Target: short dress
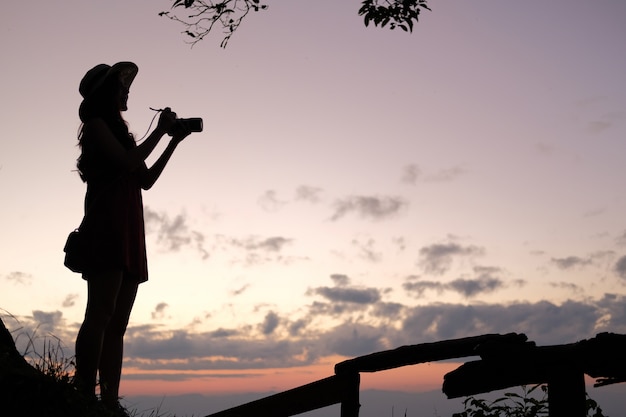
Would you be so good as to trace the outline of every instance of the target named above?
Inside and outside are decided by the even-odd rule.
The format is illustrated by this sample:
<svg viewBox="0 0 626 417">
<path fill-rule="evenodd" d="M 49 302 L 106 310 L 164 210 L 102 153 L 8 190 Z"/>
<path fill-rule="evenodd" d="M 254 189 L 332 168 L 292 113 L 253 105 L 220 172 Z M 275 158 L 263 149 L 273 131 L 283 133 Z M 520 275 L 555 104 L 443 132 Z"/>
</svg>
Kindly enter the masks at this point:
<svg viewBox="0 0 626 417">
<path fill-rule="evenodd" d="M 92 273 L 111 270 L 123 270 L 125 279 L 129 279 L 140 283 L 148 280 L 148 276 L 143 206 L 141 188 L 138 176 L 134 173 L 125 172 L 113 165 L 112 161 L 104 160 L 87 137 L 82 139 L 81 170 L 87 183 L 87 189 L 85 199 L 85 214 L 80 230 L 84 240 L 85 266 L 82 277 L 87 280 Z M 136 145 L 132 138 L 117 138 L 127 149 Z"/>
</svg>

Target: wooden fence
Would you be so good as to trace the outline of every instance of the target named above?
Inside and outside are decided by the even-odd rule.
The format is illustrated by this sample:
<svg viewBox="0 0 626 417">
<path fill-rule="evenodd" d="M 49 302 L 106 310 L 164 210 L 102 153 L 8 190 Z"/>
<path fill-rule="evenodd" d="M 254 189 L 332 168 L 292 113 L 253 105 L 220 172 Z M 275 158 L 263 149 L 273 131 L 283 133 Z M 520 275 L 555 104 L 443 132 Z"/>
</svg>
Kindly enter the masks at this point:
<svg viewBox="0 0 626 417">
<path fill-rule="evenodd" d="M 523 334 L 511 333 L 506 335 L 492 334 L 406 346 L 354 358 L 335 365 L 335 375 L 324 379 L 207 416 L 212 417 L 287 417 L 336 404 L 341 404 L 340 417 L 358 417 L 360 373 L 382 371 L 409 365 L 451 359 L 478 356 L 480 360 L 468 362 L 444 376 L 443 391 L 449 399 L 468 396 L 521 385 L 547 383 L 550 417 L 586 417 L 585 373 L 595 379 L 598 386 L 626 381 L 626 335 L 607 333 L 598 334 L 595 338 L 570 344 L 538 347 Z"/>
</svg>

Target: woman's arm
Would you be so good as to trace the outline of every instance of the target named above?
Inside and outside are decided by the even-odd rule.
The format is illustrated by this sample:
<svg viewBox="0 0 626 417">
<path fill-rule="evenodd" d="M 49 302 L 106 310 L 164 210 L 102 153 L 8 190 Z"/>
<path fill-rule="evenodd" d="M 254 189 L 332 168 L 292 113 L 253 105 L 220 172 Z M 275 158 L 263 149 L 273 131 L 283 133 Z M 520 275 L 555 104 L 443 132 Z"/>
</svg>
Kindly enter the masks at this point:
<svg viewBox="0 0 626 417">
<path fill-rule="evenodd" d="M 154 184 L 160 176 L 173 153 L 178 143 L 173 140 L 171 140 L 163 152 L 151 167 L 148 169 L 145 163 L 139 168 L 138 173 L 141 188 L 148 191 Z"/>
<path fill-rule="evenodd" d="M 108 126 L 103 120 L 98 118 L 85 123 L 83 133 L 85 139 L 92 140 L 97 149 L 102 153 L 103 157 L 113 162 L 114 165 L 127 172 L 132 172 L 140 168 L 145 165 L 144 161 L 153 151 L 161 139 L 172 126 L 175 122 L 176 115 L 167 108 L 161 115 L 156 129 L 139 145 L 131 149 L 125 149 L 115 137 Z"/>
<path fill-rule="evenodd" d="M 145 190 L 150 189 L 159 178 L 173 153 L 180 142 L 188 136 L 191 132 L 185 130 L 177 129 L 172 138 L 163 152 L 151 167 L 149 169 L 144 162 L 140 168 L 138 174 L 141 188 Z"/>
</svg>

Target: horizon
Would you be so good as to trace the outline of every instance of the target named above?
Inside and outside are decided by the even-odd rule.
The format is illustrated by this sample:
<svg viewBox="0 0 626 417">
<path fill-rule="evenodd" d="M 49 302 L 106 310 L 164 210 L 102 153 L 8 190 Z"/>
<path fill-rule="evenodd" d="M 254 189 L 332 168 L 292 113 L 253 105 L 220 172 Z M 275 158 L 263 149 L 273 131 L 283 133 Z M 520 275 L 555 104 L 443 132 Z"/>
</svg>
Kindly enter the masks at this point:
<svg viewBox="0 0 626 417">
<path fill-rule="evenodd" d="M 249 15 L 223 50 L 217 32 L 190 48 L 178 24 L 157 15 L 172 4 L 165 0 L 89 2 L 68 0 L 62 5 L 39 1 L 9 3 L 0 17 L 0 46 L 5 62 L 2 79 L 4 139 L 0 143 L 0 188 L 3 192 L 0 286 L 0 310 L 10 329 L 58 337 L 70 357 L 86 304 L 86 282 L 63 266 L 63 242 L 82 219 L 85 187 L 75 172 L 80 78 L 93 65 L 131 60 L 139 66 L 124 116 L 136 138 L 144 136 L 156 109 L 170 106 L 181 117 L 203 117 L 205 129 L 182 142 L 155 187 L 143 194 L 150 280 L 141 285 L 126 336 L 122 396 L 226 395 L 289 389 L 330 375 L 336 361 L 396 347 L 491 333 L 523 333 L 539 345 L 573 343 L 607 331 L 626 335 L 626 191 L 624 187 L 626 143 L 626 50 L 626 1 L 555 0 L 535 7 L 519 2 L 430 2 L 411 33 L 365 26 L 357 13 L 361 2 L 271 0 L 268 10 Z M 366 390 L 429 392 L 439 386 L 444 370 L 437 365 L 417 376 L 410 373 L 367 381 Z"/>
<path fill-rule="evenodd" d="M 474 398 L 490 402 L 499 401 L 510 394 L 524 396 L 527 388 L 524 384 L 470 395 L 447 398 L 439 384 L 443 384 L 446 374 L 455 370 L 464 364 L 480 358 L 479 356 L 467 356 L 463 358 L 447 359 L 411 364 L 374 371 L 360 371 L 359 386 L 359 416 L 364 417 L 376 417 L 386 411 L 403 410 L 406 416 L 409 409 L 432 408 L 435 417 L 463 411 L 466 399 Z M 123 403 L 130 411 L 139 415 L 159 415 L 176 417 L 206 415 L 222 411 L 327 378 L 331 374 L 323 374 L 327 367 L 317 377 L 308 366 L 307 370 L 278 370 L 278 373 L 289 374 L 297 381 L 288 386 L 291 378 L 280 378 L 282 386 L 274 385 L 271 391 L 244 392 L 226 384 L 219 390 L 202 393 L 192 390 L 171 389 L 168 384 L 164 384 L 163 375 L 156 380 L 154 387 L 164 394 L 157 396 L 142 393 L 151 389 L 145 386 L 145 376 L 139 380 L 141 388 L 137 393 L 132 392 L 133 372 L 125 374 Z M 71 374 L 71 358 L 64 357 L 63 342 L 52 335 L 45 336 L 25 335 L 23 328 L 15 339 L 26 343 L 27 347 L 22 346 L 26 359 L 32 363 L 42 363 L 41 358 L 46 357 L 48 361 L 52 358 L 58 362 L 55 367 Z M 587 398 L 595 401 L 605 416 L 618 416 L 625 411 L 622 398 L 624 382 L 594 386 L 603 376 L 592 377 L 584 375 Z M 309 417 L 330 417 L 339 413 L 340 405 L 336 404 L 297 414 Z M 265 378 L 257 381 L 257 386 L 271 387 L 271 372 L 256 375 Z M 236 379 L 236 375 L 213 375 L 223 380 Z M 536 392 L 530 396 L 538 400 L 549 397 L 547 393 L 541 395 Z M 514 398 L 505 402 L 511 406 L 515 405 Z M 338 358 L 335 366 L 347 358 Z M 51 338 L 57 341 L 56 348 L 51 342 Z M 549 386 L 547 381 L 536 385 Z M 309 380 L 303 382 L 302 375 Z"/>
</svg>

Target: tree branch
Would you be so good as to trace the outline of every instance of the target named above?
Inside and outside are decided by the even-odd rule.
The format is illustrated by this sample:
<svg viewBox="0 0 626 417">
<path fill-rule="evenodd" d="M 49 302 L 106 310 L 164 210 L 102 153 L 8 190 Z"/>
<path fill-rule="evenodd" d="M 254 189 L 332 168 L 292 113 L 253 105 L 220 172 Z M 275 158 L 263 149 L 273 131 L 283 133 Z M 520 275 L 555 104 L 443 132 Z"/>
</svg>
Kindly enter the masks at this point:
<svg viewBox="0 0 626 417">
<path fill-rule="evenodd" d="M 190 38 L 189 42 L 192 46 L 202 40 L 214 30 L 215 26 L 221 27 L 224 37 L 219 45 L 224 49 L 231 37 L 251 11 L 256 12 L 269 9 L 267 4 L 263 4 L 258 0 L 173 0 L 171 11 L 163 11 L 158 14 L 183 25 L 186 29 L 182 32 Z M 357 14 L 364 17 L 364 23 L 366 27 L 371 23 L 382 28 L 388 26 L 392 30 L 398 27 L 407 32 L 411 33 L 422 9 L 431 10 L 427 4 L 427 0 L 361 0 L 361 6 Z M 182 13 L 183 9 L 187 12 L 187 16 L 181 18 L 177 12 Z"/>
</svg>

